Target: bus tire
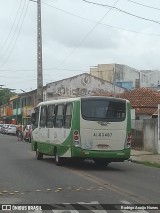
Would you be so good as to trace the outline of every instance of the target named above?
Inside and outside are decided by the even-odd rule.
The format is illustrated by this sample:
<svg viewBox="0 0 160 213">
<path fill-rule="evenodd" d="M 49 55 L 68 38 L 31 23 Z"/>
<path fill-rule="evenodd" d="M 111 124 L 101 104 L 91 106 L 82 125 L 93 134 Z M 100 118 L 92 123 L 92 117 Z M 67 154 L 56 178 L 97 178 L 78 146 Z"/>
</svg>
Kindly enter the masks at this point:
<svg viewBox="0 0 160 213">
<path fill-rule="evenodd" d="M 63 158 L 59 157 L 57 150 L 56 149 L 55 155 L 55 159 L 57 167 L 58 166 L 62 165 L 62 159 Z"/>
<path fill-rule="evenodd" d="M 42 160 L 43 158 L 43 154 L 38 151 L 38 147 L 36 151 L 36 156 L 37 160 Z"/>
</svg>

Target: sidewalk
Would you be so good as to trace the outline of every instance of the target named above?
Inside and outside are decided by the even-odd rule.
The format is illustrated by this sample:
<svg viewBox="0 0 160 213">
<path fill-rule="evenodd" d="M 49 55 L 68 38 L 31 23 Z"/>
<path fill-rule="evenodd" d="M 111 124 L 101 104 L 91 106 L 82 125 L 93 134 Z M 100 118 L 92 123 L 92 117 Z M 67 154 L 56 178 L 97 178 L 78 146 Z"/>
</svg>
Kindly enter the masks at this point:
<svg viewBox="0 0 160 213">
<path fill-rule="evenodd" d="M 160 165 L 160 154 L 154 154 L 150 152 L 145 151 L 133 150 L 132 148 L 131 153 L 131 155 L 130 160 L 134 162 L 144 162 L 155 163 Z"/>
</svg>

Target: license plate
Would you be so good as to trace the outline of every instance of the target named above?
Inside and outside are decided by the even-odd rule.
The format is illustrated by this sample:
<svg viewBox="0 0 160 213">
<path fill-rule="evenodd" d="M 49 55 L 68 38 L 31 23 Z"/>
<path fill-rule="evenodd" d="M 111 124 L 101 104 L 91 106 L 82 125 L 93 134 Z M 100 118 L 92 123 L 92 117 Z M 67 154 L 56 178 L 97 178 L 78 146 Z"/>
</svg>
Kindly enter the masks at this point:
<svg viewBox="0 0 160 213">
<path fill-rule="evenodd" d="M 101 144 L 97 145 L 99 147 L 97 148 L 104 149 L 108 149 L 109 146 L 105 144 Z"/>
</svg>

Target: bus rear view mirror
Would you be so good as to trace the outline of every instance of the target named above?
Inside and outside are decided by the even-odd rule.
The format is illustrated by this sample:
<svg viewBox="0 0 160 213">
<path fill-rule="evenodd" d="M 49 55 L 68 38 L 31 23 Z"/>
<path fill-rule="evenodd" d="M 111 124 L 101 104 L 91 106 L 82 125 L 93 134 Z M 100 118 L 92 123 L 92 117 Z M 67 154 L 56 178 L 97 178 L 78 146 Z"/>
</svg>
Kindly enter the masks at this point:
<svg viewBox="0 0 160 213">
<path fill-rule="evenodd" d="M 34 124 L 36 120 L 36 113 L 32 113 L 31 118 L 31 123 Z"/>
</svg>

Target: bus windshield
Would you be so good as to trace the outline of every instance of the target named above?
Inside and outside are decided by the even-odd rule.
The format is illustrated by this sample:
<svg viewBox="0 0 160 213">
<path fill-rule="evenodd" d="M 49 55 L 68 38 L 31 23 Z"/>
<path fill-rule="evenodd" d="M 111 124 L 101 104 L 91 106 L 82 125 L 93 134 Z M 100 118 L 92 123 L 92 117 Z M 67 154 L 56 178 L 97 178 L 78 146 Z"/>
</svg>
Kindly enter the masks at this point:
<svg viewBox="0 0 160 213">
<path fill-rule="evenodd" d="M 92 98 L 94 99 L 82 99 L 81 104 L 81 110 L 82 118 L 86 120 L 97 121 L 109 121 L 118 122 L 125 120 L 126 114 L 126 102 L 125 100 L 109 99 L 96 99 Z"/>
</svg>

